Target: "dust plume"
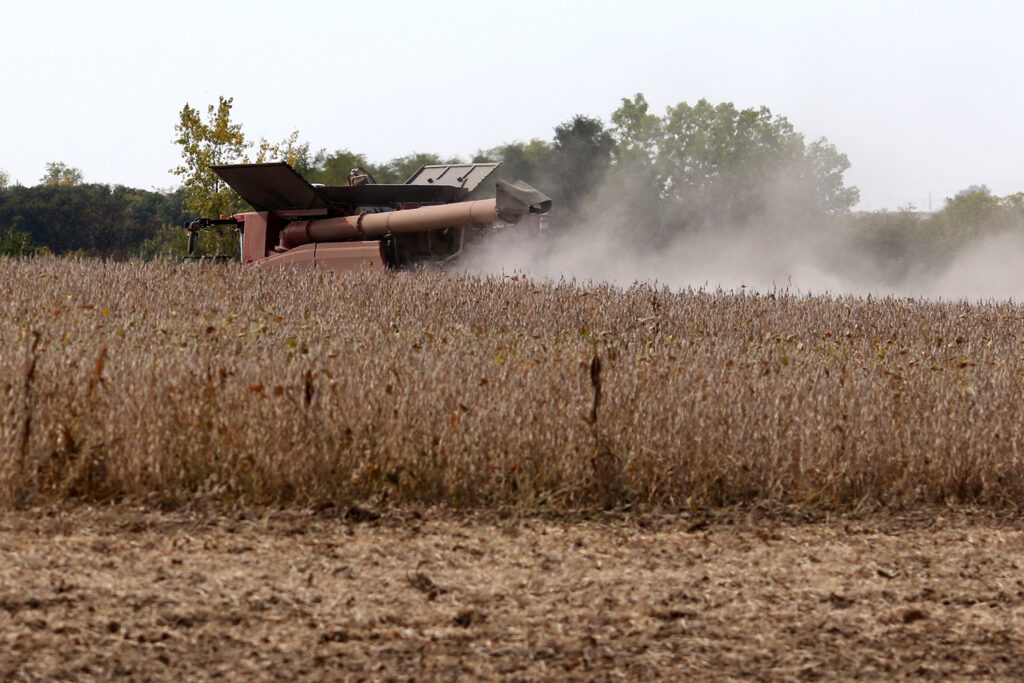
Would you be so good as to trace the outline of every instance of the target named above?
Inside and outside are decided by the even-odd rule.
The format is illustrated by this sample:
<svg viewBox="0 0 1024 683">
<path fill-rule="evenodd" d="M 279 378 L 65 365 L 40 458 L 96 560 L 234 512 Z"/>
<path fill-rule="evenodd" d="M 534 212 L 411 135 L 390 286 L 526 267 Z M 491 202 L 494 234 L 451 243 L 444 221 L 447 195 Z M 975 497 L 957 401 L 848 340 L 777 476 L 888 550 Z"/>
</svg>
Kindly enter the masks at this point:
<svg viewBox="0 0 1024 683">
<path fill-rule="evenodd" d="M 1008 233 L 989 237 L 965 251 L 946 268 L 917 283 L 917 289 L 912 293 L 931 298 L 978 300 L 1024 300 L 1024 270 L 1021 266 L 1024 261 L 1024 236 Z"/>
<path fill-rule="evenodd" d="M 946 300 L 1021 300 L 1024 296 L 1024 236 L 1012 231 L 976 238 L 939 259 L 928 252 L 929 236 L 915 238 L 925 247 L 874 243 L 865 237 L 865 226 L 856 216 L 826 219 L 793 213 L 783 190 L 765 202 L 761 212 L 736 225 L 697 220 L 697 226 L 673 230 L 672 215 L 665 215 L 664 207 L 636 201 L 613 184 L 606 184 L 590 198 L 582 215 L 559 227 L 553 215 L 551 229 L 538 237 L 508 230 L 470 250 L 464 269 L 475 273 L 521 273 L 543 280 L 573 279 L 628 286 L 637 282 L 656 283 L 674 290 L 787 291 L 793 294 L 879 296 L 893 295 Z"/>
</svg>

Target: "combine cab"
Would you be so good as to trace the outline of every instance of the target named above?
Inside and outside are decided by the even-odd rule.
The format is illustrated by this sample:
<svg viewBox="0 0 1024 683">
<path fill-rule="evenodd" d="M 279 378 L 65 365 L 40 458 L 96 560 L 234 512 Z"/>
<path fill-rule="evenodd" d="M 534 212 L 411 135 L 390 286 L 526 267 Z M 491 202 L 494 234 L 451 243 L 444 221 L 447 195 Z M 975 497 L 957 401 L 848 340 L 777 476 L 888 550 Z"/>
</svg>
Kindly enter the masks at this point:
<svg viewBox="0 0 1024 683">
<path fill-rule="evenodd" d="M 251 206 L 254 211 L 213 219 L 199 219 L 188 225 L 190 255 L 194 253 L 199 230 L 215 225 L 234 225 L 241 233 L 241 262 L 263 267 L 294 266 L 316 266 L 336 271 L 409 267 L 447 262 L 458 256 L 466 245 L 497 226 L 529 223 L 540 226 L 551 206 L 550 198 L 526 184 L 497 181 L 494 199 L 467 201 L 467 196 L 495 170 L 497 163 L 423 166 L 404 184 L 377 184 L 364 169 L 355 169 L 344 186 L 311 185 L 287 163 L 216 165 L 211 168 Z"/>
</svg>

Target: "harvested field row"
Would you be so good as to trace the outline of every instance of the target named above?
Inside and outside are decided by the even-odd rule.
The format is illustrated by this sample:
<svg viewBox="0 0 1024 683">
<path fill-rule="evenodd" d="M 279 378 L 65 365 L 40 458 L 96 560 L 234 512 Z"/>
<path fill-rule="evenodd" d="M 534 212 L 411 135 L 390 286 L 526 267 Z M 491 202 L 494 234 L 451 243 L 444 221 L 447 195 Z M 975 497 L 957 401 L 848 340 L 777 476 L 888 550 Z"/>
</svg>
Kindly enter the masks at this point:
<svg viewBox="0 0 1024 683">
<path fill-rule="evenodd" d="M 469 507 L 504 505 L 529 508 L 625 507 L 670 510 L 738 504 L 900 509 L 937 502 L 1014 508 L 1024 494 L 1022 381 L 1024 309 L 1014 304 L 933 303 L 900 299 L 807 298 L 779 293 L 672 292 L 643 284 L 628 288 L 424 273 L 350 276 L 288 272 L 256 273 L 232 267 L 44 259 L 0 261 L 0 390 L 0 498 L 10 507 L 57 500 L 134 501 L 173 505 L 201 498 L 229 504 L 439 504 Z"/>
<path fill-rule="evenodd" d="M 793 522 L 734 515 L 558 518 L 404 510 L 377 518 L 366 510 L 224 514 L 76 508 L 7 513 L 0 524 L 0 635 L 0 676 L 7 680 L 108 680 L 113 677 L 152 680 L 447 680 L 458 679 L 549 680 L 763 680 L 1018 679 L 1024 676 L 1024 582 L 1024 537 L 1018 525 L 984 515 L 930 509 L 914 516 Z"/>
</svg>

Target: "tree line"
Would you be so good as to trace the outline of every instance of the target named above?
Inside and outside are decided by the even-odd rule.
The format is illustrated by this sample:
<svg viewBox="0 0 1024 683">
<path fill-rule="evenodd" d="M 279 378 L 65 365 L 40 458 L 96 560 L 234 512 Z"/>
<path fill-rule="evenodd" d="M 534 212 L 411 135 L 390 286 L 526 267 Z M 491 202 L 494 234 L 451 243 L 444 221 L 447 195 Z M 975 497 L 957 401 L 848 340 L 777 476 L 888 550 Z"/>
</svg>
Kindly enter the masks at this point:
<svg viewBox="0 0 1024 683">
<path fill-rule="evenodd" d="M 906 206 L 894 211 L 879 211 L 842 217 L 836 226 L 836 231 L 848 248 L 866 256 L 880 282 L 889 286 L 916 280 L 921 275 L 941 270 L 960 255 L 986 239 L 1002 236 L 1024 236 L 1024 191 L 1000 197 L 994 194 L 984 186 L 972 186 L 947 199 L 942 209 L 933 213 L 919 212 L 912 206 Z"/>
<path fill-rule="evenodd" d="M 0 175 L 0 229 L 0 254 L 31 255 L 47 252 L 62 254 L 74 253 L 112 258 L 144 255 L 145 246 L 164 226 L 182 223 L 186 214 L 181 190 L 163 193 L 120 186 L 86 182 L 83 171 L 60 162 L 47 163 L 45 174 L 36 186 L 11 185 L 6 174 Z"/>
<path fill-rule="evenodd" d="M 513 142 L 479 150 L 467 160 L 428 153 L 412 153 L 379 164 L 350 149 L 316 150 L 296 132 L 278 143 L 250 138 L 231 117 L 232 99 L 223 97 L 204 111 L 185 104 L 174 128 L 183 161 L 171 171 L 181 179 L 180 187 L 169 193 L 87 183 L 81 170 L 52 162 L 37 186 L 10 185 L 9 177 L 0 170 L 0 253 L 77 252 L 106 256 L 180 256 L 185 248 L 182 226 L 188 217 L 225 215 L 248 208 L 209 168 L 216 163 L 286 160 L 311 183 L 345 184 L 352 168 L 366 169 L 380 183 L 401 183 L 423 164 L 501 161 L 498 177 L 525 180 L 555 199 L 552 230 L 566 229 L 596 219 L 618 221 L 647 249 L 682 235 L 703 231 L 784 230 L 791 225 L 838 232 L 853 246 L 875 255 L 883 275 L 895 281 L 922 265 L 938 263 L 978 238 L 1024 227 L 1024 194 L 1000 198 L 980 188 L 949 199 L 942 210 L 926 218 L 908 209 L 852 215 L 860 193 L 844 181 L 850 160 L 825 138 L 807 140 L 788 119 L 764 107 L 740 109 L 731 103 L 682 102 L 656 115 L 641 93 L 623 100 L 608 122 L 582 113 L 554 127 L 552 138 Z M 226 231 L 211 247 L 225 254 L 237 248 L 235 237 Z"/>
</svg>

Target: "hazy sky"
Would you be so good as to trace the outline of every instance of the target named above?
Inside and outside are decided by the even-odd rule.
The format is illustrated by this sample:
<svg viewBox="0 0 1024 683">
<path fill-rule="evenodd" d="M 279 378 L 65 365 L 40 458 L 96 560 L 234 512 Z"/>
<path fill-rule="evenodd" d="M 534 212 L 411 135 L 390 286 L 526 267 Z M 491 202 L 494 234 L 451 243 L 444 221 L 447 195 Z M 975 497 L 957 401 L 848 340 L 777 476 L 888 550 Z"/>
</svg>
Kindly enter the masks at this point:
<svg viewBox="0 0 1024 683">
<path fill-rule="evenodd" d="M 350 148 L 378 162 L 415 151 L 465 156 L 503 142 L 551 137 L 553 127 L 580 112 L 607 120 L 623 98 L 642 91 L 657 113 L 681 101 L 731 101 L 740 107 L 767 105 L 811 139 L 824 136 L 851 158 L 847 181 L 862 190 L 861 209 L 941 206 L 942 199 L 971 184 L 984 184 L 1000 195 L 1024 190 L 1024 3 L 984 0 L 948 2 L 652 1 L 619 2 L 386 0 L 301 2 L 137 2 L 7 2 L 0 23 L 0 94 L 0 168 L 25 185 L 37 184 L 49 160 L 82 168 L 87 181 L 164 189 L 178 184 L 168 170 L 179 161 L 172 128 L 185 102 L 204 109 L 221 95 L 234 97 L 234 115 L 250 137 L 280 140 L 295 129 L 316 148 Z"/>
</svg>

